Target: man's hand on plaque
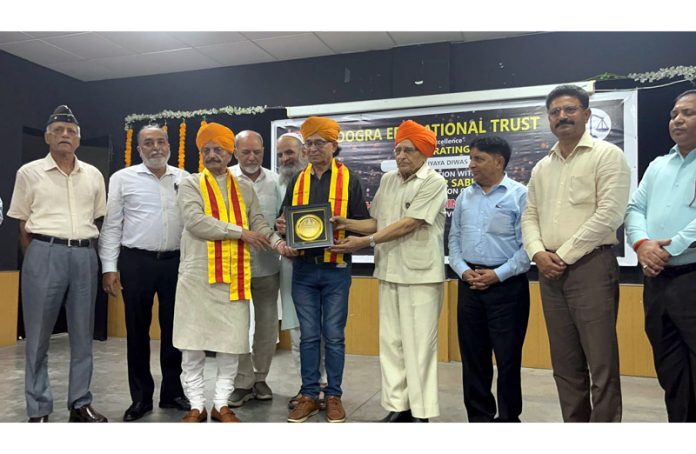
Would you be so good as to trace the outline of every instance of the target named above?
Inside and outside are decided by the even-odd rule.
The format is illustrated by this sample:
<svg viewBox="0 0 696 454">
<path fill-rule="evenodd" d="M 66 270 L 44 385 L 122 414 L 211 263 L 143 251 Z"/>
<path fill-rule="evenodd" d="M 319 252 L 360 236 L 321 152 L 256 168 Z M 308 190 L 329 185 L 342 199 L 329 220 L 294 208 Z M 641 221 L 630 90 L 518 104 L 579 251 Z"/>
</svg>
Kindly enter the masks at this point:
<svg viewBox="0 0 696 454">
<path fill-rule="evenodd" d="M 346 229 L 347 219 L 344 217 L 338 216 L 334 216 L 330 218 L 330 222 L 331 222 L 333 226 L 333 230 L 336 231 L 344 230 Z"/>
<path fill-rule="evenodd" d="M 328 249 L 335 253 L 351 253 L 369 246 L 369 241 L 368 237 L 347 236 L 345 239 L 336 241 L 334 245 Z"/>
</svg>

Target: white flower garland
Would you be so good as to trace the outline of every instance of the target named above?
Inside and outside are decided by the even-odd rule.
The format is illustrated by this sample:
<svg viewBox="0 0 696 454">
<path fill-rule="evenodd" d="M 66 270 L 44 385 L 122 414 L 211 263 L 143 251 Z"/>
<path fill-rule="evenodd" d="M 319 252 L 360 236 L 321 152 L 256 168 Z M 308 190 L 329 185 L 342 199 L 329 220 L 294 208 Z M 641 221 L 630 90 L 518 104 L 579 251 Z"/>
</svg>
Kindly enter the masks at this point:
<svg viewBox="0 0 696 454">
<path fill-rule="evenodd" d="M 673 67 L 661 68 L 656 71 L 640 73 L 629 73 L 627 77 L 641 83 L 652 82 L 663 79 L 672 79 L 676 77 L 682 77 L 686 80 L 694 82 L 696 79 L 696 66 L 671 66 Z"/>
<path fill-rule="evenodd" d="M 129 115 L 124 118 L 125 125 L 124 130 L 128 130 L 133 122 L 162 119 L 186 119 L 196 117 L 201 117 L 221 114 L 234 115 L 254 115 L 265 112 L 268 106 L 263 106 L 252 106 L 248 107 L 230 106 L 226 106 L 218 108 L 205 109 L 201 109 L 193 111 L 178 111 L 166 110 L 153 114 L 133 114 Z"/>
</svg>

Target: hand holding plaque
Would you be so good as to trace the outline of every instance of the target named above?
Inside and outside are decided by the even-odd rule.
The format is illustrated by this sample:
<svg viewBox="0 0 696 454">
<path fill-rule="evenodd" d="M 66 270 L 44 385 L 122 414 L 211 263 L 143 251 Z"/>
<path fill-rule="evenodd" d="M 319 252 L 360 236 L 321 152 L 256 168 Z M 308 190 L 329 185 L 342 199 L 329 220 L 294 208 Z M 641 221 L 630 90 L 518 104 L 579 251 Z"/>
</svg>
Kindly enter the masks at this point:
<svg viewBox="0 0 696 454">
<path fill-rule="evenodd" d="M 285 211 L 286 225 L 286 239 L 289 246 L 295 249 L 302 249 L 322 247 L 329 247 L 333 245 L 333 229 L 330 221 L 331 215 L 331 205 L 327 203 L 317 204 L 286 207 Z"/>
</svg>

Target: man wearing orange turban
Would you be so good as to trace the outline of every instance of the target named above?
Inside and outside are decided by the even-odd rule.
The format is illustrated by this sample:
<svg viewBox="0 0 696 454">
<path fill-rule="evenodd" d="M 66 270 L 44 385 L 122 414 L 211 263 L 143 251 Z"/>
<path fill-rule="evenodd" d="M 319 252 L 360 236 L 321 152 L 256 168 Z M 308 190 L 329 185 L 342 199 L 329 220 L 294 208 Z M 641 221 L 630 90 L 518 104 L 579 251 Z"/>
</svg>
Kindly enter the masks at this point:
<svg viewBox="0 0 696 454">
<path fill-rule="evenodd" d="M 239 362 L 239 355 L 249 353 L 250 247 L 257 249 L 273 248 L 283 255 L 288 252 L 284 241 L 273 232 L 265 219 L 252 184 L 247 181 L 236 178 L 228 168 L 234 148 L 234 134 L 228 127 L 215 123 L 207 123 L 198 131 L 196 142 L 203 159 L 205 170 L 184 179 L 178 191 L 178 203 L 184 222 L 184 229 L 181 240 L 181 254 L 180 275 L 177 284 L 173 336 L 173 345 L 182 351 L 182 385 L 192 408 L 182 420 L 186 422 L 207 422 L 207 411 L 205 405 L 203 372 L 206 351 L 216 351 L 217 375 L 211 418 L 223 422 L 239 422 L 228 404 Z"/>
<path fill-rule="evenodd" d="M 383 176 L 370 209 L 371 219 L 361 221 L 339 217 L 333 218 L 335 229 L 344 229 L 369 235 L 365 237 L 349 237 L 331 249 L 340 252 L 349 252 L 372 246 L 375 250 L 375 277 L 379 279 L 380 321 L 380 360 L 382 368 L 382 405 L 389 413 L 381 422 L 424 422 L 439 415 L 437 387 L 437 336 L 439 315 L 442 304 L 445 274 L 444 265 L 444 241 L 445 207 L 447 196 L 445 179 L 427 165 L 427 158 L 433 155 L 437 144 L 435 134 L 415 121 L 407 120 L 399 126 L 396 136 L 394 154 L 398 169 L 387 173 Z"/>
<path fill-rule="evenodd" d="M 297 403 L 288 416 L 288 422 L 302 422 L 319 411 L 320 377 L 319 369 L 321 340 L 324 340 L 325 366 L 328 384 L 324 390 L 326 406 L 326 417 L 329 422 L 343 422 L 347 418 L 341 401 L 342 391 L 341 387 L 345 357 L 345 329 L 348 311 L 348 300 L 351 281 L 351 254 L 337 254 L 318 247 L 305 249 L 293 261 L 292 296 L 299 321 L 301 334 L 300 354 L 302 385 Z M 338 149 L 339 125 L 334 120 L 320 117 L 310 117 L 300 126 L 304 141 L 304 152 L 309 162 L 305 169 L 289 181 L 283 207 L 329 203 L 333 214 L 366 220 L 369 216 L 359 178 L 351 173 L 346 165 L 334 158 Z M 335 232 L 334 241 L 345 237 L 345 232 Z"/>
</svg>

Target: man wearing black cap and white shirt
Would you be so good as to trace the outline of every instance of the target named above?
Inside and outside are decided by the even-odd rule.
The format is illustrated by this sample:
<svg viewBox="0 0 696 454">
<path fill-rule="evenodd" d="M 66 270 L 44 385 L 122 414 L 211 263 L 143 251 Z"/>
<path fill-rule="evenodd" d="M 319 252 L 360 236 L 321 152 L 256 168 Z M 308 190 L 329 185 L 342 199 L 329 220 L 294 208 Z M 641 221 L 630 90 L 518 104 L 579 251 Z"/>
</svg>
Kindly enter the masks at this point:
<svg viewBox="0 0 696 454">
<path fill-rule="evenodd" d="M 89 390 L 93 367 L 92 346 L 98 263 L 94 243 L 100 233 L 94 221 L 104 216 L 106 204 L 104 177 L 96 168 L 77 159 L 75 152 L 80 143 L 80 129 L 77 120 L 68 107 L 63 105 L 56 108 L 48 120 L 44 139 L 49 147 L 49 154 L 44 158 L 26 164 L 18 170 L 8 216 L 19 219 L 20 241 L 24 254 L 21 288 L 26 341 L 25 393 L 29 422 L 48 422 L 48 416 L 53 410 L 53 398 L 49 382 L 47 357 L 50 337 L 61 307 L 65 300 L 71 352 L 68 404 L 71 422 L 107 422 L 106 418 L 91 407 L 92 396 Z"/>
</svg>

